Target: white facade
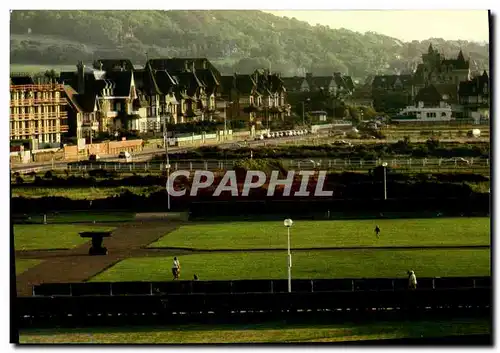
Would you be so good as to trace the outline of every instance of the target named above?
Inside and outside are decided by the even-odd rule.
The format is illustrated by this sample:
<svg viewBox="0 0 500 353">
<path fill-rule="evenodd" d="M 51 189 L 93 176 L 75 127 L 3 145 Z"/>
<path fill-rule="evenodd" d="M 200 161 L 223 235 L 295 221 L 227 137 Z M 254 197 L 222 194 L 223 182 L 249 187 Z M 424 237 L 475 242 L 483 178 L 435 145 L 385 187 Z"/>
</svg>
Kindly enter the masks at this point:
<svg viewBox="0 0 500 353">
<path fill-rule="evenodd" d="M 409 106 L 400 111 L 399 116 L 409 117 L 400 119 L 396 118 L 391 120 L 396 121 L 406 121 L 410 120 L 421 121 L 450 121 L 455 120 L 452 113 L 452 107 L 446 103 L 441 102 L 439 107 L 424 107 L 424 105 L 421 101 L 418 106 Z"/>
</svg>

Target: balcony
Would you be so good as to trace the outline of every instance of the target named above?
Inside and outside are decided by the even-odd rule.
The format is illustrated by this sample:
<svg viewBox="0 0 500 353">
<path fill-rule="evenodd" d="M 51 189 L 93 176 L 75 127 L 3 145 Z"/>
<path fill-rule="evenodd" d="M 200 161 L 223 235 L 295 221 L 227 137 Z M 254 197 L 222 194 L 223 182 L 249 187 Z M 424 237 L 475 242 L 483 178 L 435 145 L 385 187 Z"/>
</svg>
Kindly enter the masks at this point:
<svg viewBox="0 0 500 353">
<path fill-rule="evenodd" d="M 61 112 L 44 112 L 32 113 L 14 114 L 10 114 L 10 119 L 13 120 L 41 120 L 54 119 L 67 118 L 67 112 L 63 111 L 59 111 Z"/>
<path fill-rule="evenodd" d="M 50 133 L 63 133 L 68 132 L 68 126 L 66 125 L 62 125 L 58 127 L 57 126 L 41 127 L 24 128 L 16 129 L 11 129 L 10 134 L 10 136 L 19 135 L 36 135 Z"/>
</svg>

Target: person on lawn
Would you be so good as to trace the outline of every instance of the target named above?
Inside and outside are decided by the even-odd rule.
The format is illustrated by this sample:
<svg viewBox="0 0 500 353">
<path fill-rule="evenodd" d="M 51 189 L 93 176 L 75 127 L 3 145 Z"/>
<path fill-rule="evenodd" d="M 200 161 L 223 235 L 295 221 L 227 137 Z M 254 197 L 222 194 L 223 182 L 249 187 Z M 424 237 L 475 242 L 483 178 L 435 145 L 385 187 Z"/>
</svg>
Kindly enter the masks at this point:
<svg viewBox="0 0 500 353">
<path fill-rule="evenodd" d="M 173 278 L 174 280 L 179 279 L 180 271 L 180 263 L 176 256 L 175 258 L 174 256 L 173 266 L 172 269 L 172 273 L 174 278 Z"/>
<path fill-rule="evenodd" d="M 413 270 L 412 270 L 408 272 L 409 276 L 409 289 L 411 290 L 415 290 L 417 286 L 417 280 L 415 274 Z"/>
<path fill-rule="evenodd" d="M 375 230 L 375 232 L 378 239 L 379 237 L 380 229 L 378 225 L 376 225 Z"/>
</svg>

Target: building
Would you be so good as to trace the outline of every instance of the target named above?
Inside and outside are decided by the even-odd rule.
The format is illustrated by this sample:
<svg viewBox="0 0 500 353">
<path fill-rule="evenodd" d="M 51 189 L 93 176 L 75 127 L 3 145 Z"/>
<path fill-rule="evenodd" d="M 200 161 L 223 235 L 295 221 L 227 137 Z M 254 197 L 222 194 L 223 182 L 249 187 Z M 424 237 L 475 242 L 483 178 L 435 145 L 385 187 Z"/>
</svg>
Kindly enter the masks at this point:
<svg viewBox="0 0 500 353">
<path fill-rule="evenodd" d="M 483 120 L 489 119 L 490 103 L 490 84 L 488 75 L 485 70 L 482 75 L 474 77 L 469 81 L 460 82 L 458 93 L 459 97 L 459 103 L 463 106 L 464 116 L 466 118 L 472 118 L 476 123 L 480 123 Z"/>
<path fill-rule="evenodd" d="M 427 53 L 422 54 L 422 63 L 418 65 L 413 77 L 414 85 L 417 91 L 421 88 L 431 84 L 453 84 L 458 87 L 459 83 L 470 79 L 470 60 L 465 60 L 462 50 L 459 51 L 456 59 L 447 59 L 436 50 L 433 49 L 432 44 L 430 44 Z"/>
<path fill-rule="evenodd" d="M 249 123 L 250 126 L 267 127 L 275 119 L 283 120 L 285 116 L 290 115 L 290 108 L 286 101 L 286 89 L 282 80 L 279 74 L 274 74 L 267 70 L 256 70 L 253 74 L 249 75 L 234 74 L 233 76 L 222 76 L 221 81 L 221 96 L 222 100 L 219 106 L 225 110 L 231 120 L 241 120 Z"/>
<path fill-rule="evenodd" d="M 312 73 L 306 73 L 306 77 L 286 77 L 282 79 L 285 87 L 288 92 L 313 92 L 322 90 L 330 93 L 336 96 L 338 95 L 347 96 L 351 95 L 354 90 L 354 85 L 351 77 L 342 74 L 336 71 L 332 76 L 313 76 Z"/>
<path fill-rule="evenodd" d="M 49 147 L 59 147 L 62 139 L 62 135 L 68 131 L 66 106 L 67 108 L 67 102 L 64 96 L 64 87 L 58 83 L 48 82 L 43 83 L 35 82 L 32 77 L 25 76 L 15 77 L 11 77 L 10 88 L 10 139 L 29 141 L 33 149 Z"/>
<path fill-rule="evenodd" d="M 426 106 L 422 101 L 417 105 L 409 106 L 401 110 L 398 115 L 392 118 L 391 121 L 402 122 L 414 122 L 418 121 L 427 122 L 447 122 L 455 120 L 455 118 L 452 111 L 451 106 L 441 101 L 438 106 Z"/>
<path fill-rule="evenodd" d="M 217 114 L 216 99 L 221 96 L 220 87 L 221 73 L 205 58 L 168 58 L 166 59 L 152 59 L 148 61 L 147 66 L 149 65 L 154 72 L 166 72 L 174 82 L 175 91 L 175 95 L 179 105 L 175 119 L 175 123 L 182 123 L 193 121 L 213 120 L 221 115 Z"/>
<path fill-rule="evenodd" d="M 399 112 L 399 114 L 391 119 L 392 121 L 407 122 L 415 121 L 436 122 L 448 122 L 456 119 L 456 114 L 449 102 L 454 99 L 445 92 L 439 91 L 435 85 L 431 84 L 424 88 L 420 89 L 415 98 L 415 104 L 407 106 Z"/>
<path fill-rule="evenodd" d="M 373 78 L 371 85 L 371 94 L 373 101 L 373 106 L 377 111 L 388 112 L 401 109 L 412 103 L 414 97 L 416 93 L 414 88 L 412 75 L 378 75 Z"/>
<path fill-rule="evenodd" d="M 80 139 L 85 138 L 90 143 L 92 142 L 92 138 L 96 137 L 100 131 L 98 107 L 96 96 L 90 95 L 78 94 L 78 92 L 69 85 L 64 85 L 63 88 L 68 101 L 68 125 L 69 129 L 68 131 L 69 135 Z"/>
<path fill-rule="evenodd" d="M 141 122 L 137 107 L 132 104 L 138 97 L 135 85 L 134 72 L 128 70 L 125 60 L 111 60 L 102 62 L 97 67 L 95 62 L 93 68 L 87 67 L 81 62 L 78 63 L 76 72 L 62 72 L 60 79 L 64 85 L 68 85 L 74 89 L 81 100 L 91 102 L 95 99 L 97 103 L 99 132 L 104 133 L 112 134 L 120 130 L 139 130 Z M 105 67 L 107 68 L 111 67 L 111 71 L 107 71 L 101 70 Z M 119 61 L 122 65 L 111 65 Z"/>
</svg>

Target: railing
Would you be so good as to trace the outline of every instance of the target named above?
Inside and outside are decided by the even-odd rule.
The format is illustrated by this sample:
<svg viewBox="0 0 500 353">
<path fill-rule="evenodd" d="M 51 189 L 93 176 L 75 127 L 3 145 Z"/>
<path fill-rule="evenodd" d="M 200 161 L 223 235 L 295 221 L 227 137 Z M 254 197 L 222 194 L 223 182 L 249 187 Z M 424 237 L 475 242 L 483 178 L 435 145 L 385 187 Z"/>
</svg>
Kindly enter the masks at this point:
<svg viewBox="0 0 500 353">
<path fill-rule="evenodd" d="M 21 135 L 31 135 L 35 134 L 54 133 L 60 133 L 67 132 L 68 130 L 68 126 L 66 125 L 60 125 L 59 127 L 55 126 L 42 127 L 34 128 L 28 128 L 12 129 L 10 132 L 10 136 Z"/>
<path fill-rule="evenodd" d="M 411 159 L 373 160 L 327 159 L 295 160 L 282 160 L 283 165 L 289 169 L 302 170 L 354 170 L 365 171 L 385 164 L 394 171 L 430 170 L 445 171 L 457 170 L 474 172 L 475 171 L 485 171 L 489 170 L 489 159 L 476 159 L 472 158 L 465 161 L 451 161 L 443 159 Z M 88 170 L 99 169 L 121 172 L 136 172 L 161 171 L 165 170 L 165 163 L 161 162 L 155 162 L 111 163 L 97 162 L 95 163 L 76 163 L 68 164 L 68 169 L 70 172 L 77 171 L 79 172 Z M 236 165 L 237 160 L 184 160 L 171 162 L 171 171 L 182 170 L 209 170 L 213 171 L 231 169 Z"/>
<path fill-rule="evenodd" d="M 28 113 L 10 114 L 10 119 L 15 121 L 24 120 L 42 120 L 51 119 L 66 118 L 67 116 L 67 112 L 62 110 L 58 112 L 38 112 Z"/>
<path fill-rule="evenodd" d="M 98 295 L 111 296 L 134 295 L 183 294 L 227 294 L 250 293 L 282 293 L 288 291 L 287 279 L 281 280 L 245 280 L 223 281 L 201 281 L 129 282 L 62 283 L 33 285 L 33 296 L 65 296 Z M 355 292 L 378 291 L 391 291 L 406 290 L 408 286 L 408 278 L 377 278 L 363 279 L 344 278 L 340 279 L 292 279 L 292 292 L 310 293 L 321 292 Z M 492 288 L 491 277 L 432 277 L 430 278 L 418 278 L 418 289 L 429 290 L 483 288 Z"/>
<path fill-rule="evenodd" d="M 61 97 L 59 98 L 38 98 L 18 99 L 12 100 L 10 101 L 10 105 L 11 107 L 22 106 L 33 106 L 36 104 L 43 104 L 45 103 L 51 105 L 67 105 L 67 102 L 68 103 L 66 99 Z"/>
</svg>

